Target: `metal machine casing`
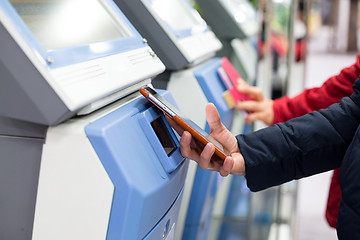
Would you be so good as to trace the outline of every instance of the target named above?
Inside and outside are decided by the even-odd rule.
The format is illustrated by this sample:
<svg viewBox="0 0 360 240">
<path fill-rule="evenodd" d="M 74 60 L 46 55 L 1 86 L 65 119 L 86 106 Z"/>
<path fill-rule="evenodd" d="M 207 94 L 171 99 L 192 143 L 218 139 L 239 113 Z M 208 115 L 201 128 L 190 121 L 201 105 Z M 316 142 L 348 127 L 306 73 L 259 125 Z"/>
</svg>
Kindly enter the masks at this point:
<svg viewBox="0 0 360 240">
<path fill-rule="evenodd" d="M 175 231 L 177 216 L 187 169 L 187 163 L 179 152 L 179 145 L 177 137 L 166 122 L 162 113 L 143 98 L 137 93 L 125 98 L 94 114 L 69 121 L 49 128 L 46 143 L 43 150 L 35 215 L 33 240 L 54 239 L 158 239 L 165 235 L 170 234 L 170 230 Z M 144 118 L 150 123 L 157 119 L 162 119 L 165 129 L 175 144 L 175 149 L 168 158 L 155 133 L 146 133 L 142 123 Z M 176 168 L 169 172 L 161 164 L 165 161 L 176 161 Z M 163 158 L 159 158 L 158 149 L 165 153 Z M 166 98 L 170 98 L 170 93 L 164 93 Z"/>
<path fill-rule="evenodd" d="M 35 13 L 42 14 L 45 19 L 51 17 L 42 12 L 41 3 L 30 3 L 22 4 L 5 1 L 0 2 L 0 33 L 2 37 L 0 44 L 0 69 L 2 73 L 2 85 L 0 97 L 0 116 L 27 121 L 39 124 L 50 125 L 56 124 L 69 118 L 79 112 L 88 113 L 122 97 L 150 82 L 149 78 L 163 71 L 165 67 L 135 29 L 112 1 L 106 0 L 97 1 L 91 0 L 93 4 L 98 4 L 96 8 L 88 8 L 93 11 L 102 11 L 109 15 L 115 25 L 127 30 L 127 35 L 118 39 L 111 39 L 95 43 L 89 42 L 82 45 L 70 46 L 66 48 L 46 49 L 36 36 L 34 30 L 29 28 L 23 17 L 33 16 Z M 86 12 L 82 7 L 79 11 Z"/>
<path fill-rule="evenodd" d="M 33 240 L 50 239 L 152 239 L 171 238 L 174 233 L 187 167 L 187 163 L 179 153 L 177 138 L 164 120 L 164 116 L 136 92 L 141 87 L 149 84 L 153 76 L 162 72 L 166 68 L 141 36 L 111 0 L 43 1 L 7 1 L 0 1 L 0 71 L 1 75 L 0 102 L 0 187 L 1 194 L 0 217 L 0 239 Z M 35 16 L 34 24 L 49 23 L 48 18 L 54 15 L 46 11 L 50 5 L 53 9 L 69 13 L 66 18 L 80 21 L 83 27 L 75 30 L 91 29 L 96 27 L 83 22 L 83 13 L 88 14 L 88 19 L 98 21 L 91 10 L 102 10 L 115 27 L 126 31 L 123 37 L 53 48 L 45 47 L 27 21 Z M 154 118 L 162 120 L 165 131 L 175 144 L 173 153 L 168 157 L 150 123 Z M 56 8 L 57 4 L 69 3 L 64 9 Z M 63 21 L 53 20 L 63 26 Z M 62 42 L 62 38 L 51 38 Z M 146 112 L 145 117 L 136 118 Z M 170 93 L 162 93 L 168 98 Z M 79 22 L 70 22 L 70 26 Z M 57 28 L 51 28 L 55 33 Z"/>
<path fill-rule="evenodd" d="M 261 24 L 257 12 L 248 0 L 196 0 L 201 12 L 203 13 L 214 32 L 221 41 L 223 45 L 222 49 L 218 54 L 218 56 L 227 56 L 244 80 L 253 85 L 256 79 L 257 60 L 258 60 L 257 46 L 259 30 Z"/>
<path fill-rule="evenodd" d="M 216 35 L 222 39 L 245 38 L 249 37 L 254 36 L 258 33 L 259 24 L 258 23 L 256 11 L 252 7 L 248 0 L 197 0 L 196 1 L 206 18 L 208 23 L 212 28 Z"/>
<path fill-rule="evenodd" d="M 221 48 L 221 44 L 212 31 L 207 26 L 205 22 L 194 9 L 189 6 L 185 1 L 175 0 L 168 5 L 175 4 L 179 8 L 175 11 L 183 13 L 182 18 L 185 23 L 187 18 L 191 18 L 195 25 L 179 29 L 175 29 L 164 19 L 158 13 L 152 6 L 152 0 L 124 0 L 126 1 L 115 0 L 114 2 L 119 6 L 134 25 L 149 42 L 151 46 L 169 70 L 178 70 L 188 66 L 197 64 L 215 55 L 215 52 Z"/>
</svg>

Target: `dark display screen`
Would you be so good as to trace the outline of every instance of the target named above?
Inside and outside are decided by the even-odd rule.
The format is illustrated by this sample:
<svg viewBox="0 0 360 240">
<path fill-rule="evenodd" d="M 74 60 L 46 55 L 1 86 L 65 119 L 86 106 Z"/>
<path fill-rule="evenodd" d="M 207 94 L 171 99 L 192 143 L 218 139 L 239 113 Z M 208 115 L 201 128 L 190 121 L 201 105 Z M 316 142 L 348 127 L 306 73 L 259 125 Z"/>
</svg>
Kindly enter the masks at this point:
<svg viewBox="0 0 360 240">
<path fill-rule="evenodd" d="M 176 149 L 176 146 L 165 125 L 162 118 L 160 117 L 159 117 L 151 123 L 151 125 L 159 140 L 167 155 L 170 156 L 172 152 Z"/>
</svg>

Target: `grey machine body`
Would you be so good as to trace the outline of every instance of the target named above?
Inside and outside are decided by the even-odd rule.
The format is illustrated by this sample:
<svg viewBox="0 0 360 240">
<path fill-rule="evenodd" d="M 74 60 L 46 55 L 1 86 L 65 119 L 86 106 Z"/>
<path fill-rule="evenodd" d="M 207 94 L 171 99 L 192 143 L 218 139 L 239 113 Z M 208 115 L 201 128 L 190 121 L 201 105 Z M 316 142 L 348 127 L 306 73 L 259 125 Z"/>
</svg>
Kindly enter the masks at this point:
<svg viewBox="0 0 360 240">
<path fill-rule="evenodd" d="M 247 33 L 235 19 L 233 13 L 229 12 L 220 0 L 196 0 L 196 1 L 205 17 L 207 22 L 211 27 L 212 30 L 220 40 L 222 42 L 223 46 L 222 50 L 218 52 L 218 56 L 230 56 L 232 50 L 231 43 L 230 45 L 231 40 L 236 38 L 241 39 L 249 37 L 248 33 Z M 248 24 L 246 21 L 242 24 Z"/>
<path fill-rule="evenodd" d="M 62 122 L 74 115 L 54 91 L 10 35 L 1 22 L 0 24 L 0 94 L 0 212 L 0 239 L 13 240 L 26 240 L 31 239 L 34 220 L 34 215 L 42 150 L 48 126 Z"/>
<path fill-rule="evenodd" d="M 113 0 L 116 4 L 123 12 L 135 27 L 148 42 L 151 47 L 156 53 L 165 65 L 168 70 L 178 70 L 182 69 L 189 64 L 189 62 L 181 51 L 171 39 L 164 29 L 158 24 L 153 16 L 148 9 L 144 5 L 141 0 Z"/>
</svg>

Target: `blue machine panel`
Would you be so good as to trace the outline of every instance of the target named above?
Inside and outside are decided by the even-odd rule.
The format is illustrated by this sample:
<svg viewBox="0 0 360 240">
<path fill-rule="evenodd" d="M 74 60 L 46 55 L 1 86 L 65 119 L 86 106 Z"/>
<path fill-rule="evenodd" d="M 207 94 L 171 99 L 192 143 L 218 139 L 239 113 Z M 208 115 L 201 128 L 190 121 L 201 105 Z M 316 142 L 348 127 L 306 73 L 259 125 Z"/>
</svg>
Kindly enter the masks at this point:
<svg viewBox="0 0 360 240">
<path fill-rule="evenodd" d="M 237 239 L 241 240 L 249 238 L 249 225 L 248 227 L 250 208 L 250 191 L 246 184 L 246 179 L 242 176 L 233 176 L 231 182 L 230 190 L 227 197 L 227 201 L 226 206 L 224 212 L 224 218 L 230 218 L 239 219 L 236 221 L 224 221 L 222 222 L 218 237 L 217 239 L 221 240 L 232 239 Z M 244 124 L 243 131 L 242 133 L 245 134 L 251 132 L 251 124 Z M 265 222 L 268 215 L 265 213 L 260 217 L 264 216 Z"/>
<path fill-rule="evenodd" d="M 181 192 L 178 198 L 175 202 L 174 204 L 169 211 L 157 225 L 144 239 L 145 240 L 158 240 L 160 239 L 173 240 L 174 238 L 176 223 L 175 223 L 169 220 L 171 219 L 175 219 L 177 218 L 180 207 L 181 200 L 183 191 Z M 163 238 L 159 238 L 160 235 Z"/>
<path fill-rule="evenodd" d="M 223 93 L 227 90 L 225 86 L 219 76 L 217 71 L 221 66 L 221 58 L 215 58 L 198 68 L 193 72 L 206 97 L 208 101 L 214 104 L 218 110 L 222 121 L 225 126 L 229 129 L 231 128 L 234 115 L 234 110 L 230 109 L 226 103 L 223 97 Z M 206 126 L 206 131 L 209 132 L 210 130 L 208 124 Z"/>
<path fill-rule="evenodd" d="M 207 170 L 203 170 L 198 167 L 197 169 L 193 187 L 183 235 L 182 239 L 206 239 L 209 232 L 216 193 L 219 185 L 220 175 L 216 172 L 212 172 Z M 230 110 L 222 96 L 226 89 L 216 70 L 221 66 L 221 58 L 216 58 L 198 68 L 193 72 L 208 101 L 213 103 L 217 108 L 221 117 L 221 119 L 225 126 L 230 129 L 234 115 L 234 110 Z M 210 130 L 208 124 L 206 126 L 206 130 L 209 134 Z"/>
<path fill-rule="evenodd" d="M 220 175 L 216 172 L 201 169 L 197 167 L 196 175 L 195 177 L 187 214 L 185 222 L 184 232 L 183 233 L 182 240 L 192 239 L 196 239 L 200 240 L 203 239 L 207 239 L 212 217 L 212 213 L 214 205 L 215 197 L 218 186 L 218 182 Z"/>
<path fill-rule="evenodd" d="M 86 128 L 86 133 L 110 178 L 115 188 L 113 201 L 108 228 L 107 240 L 124 239 L 141 239 L 152 236 L 148 239 L 160 239 L 167 224 L 171 226 L 176 222 L 178 209 L 187 169 L 187 161 L 180 155 L 178 138 L 172 131 L 161 112 L 150 104 L 145 98 L 138 98 L 90 124 Z M 166 99 L 173 102 L 171 96 L 168 92 L 158 90 Z M 167 135 L 165 139 L 159 140 L 158 126 Z M 161 125 L 154 126 L 154 121 Z M 161 236 L 153 234 L 161 232 Z M 157 231 L 157 227 L 164 229 Z"/>
</svg>

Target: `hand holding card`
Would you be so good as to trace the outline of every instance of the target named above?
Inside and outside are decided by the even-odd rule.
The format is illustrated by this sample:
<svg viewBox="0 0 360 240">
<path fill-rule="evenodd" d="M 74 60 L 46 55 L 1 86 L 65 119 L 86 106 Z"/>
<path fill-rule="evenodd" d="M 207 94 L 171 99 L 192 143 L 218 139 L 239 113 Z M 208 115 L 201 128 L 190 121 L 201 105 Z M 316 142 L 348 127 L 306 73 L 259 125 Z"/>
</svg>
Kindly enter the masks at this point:
<svg viewBox="0 0 360 240">
<path fill-rule="evenodd" d="M 232 94 L 233 97 L 235 102 L 242 101 L 250 100 L 250 98 L 246 95 L 237 91 L 236 88 L 238 84 L 239 79 L 242 79 L 240 75 L 239 75 L 237 71 L 228 59 L 229 58 L 224 57 L 221 64 L 223 69 L 226 74 L 226 75 L 232 84 L 232 87 L 227 90 L 234 91 Z"/>
</svg>

